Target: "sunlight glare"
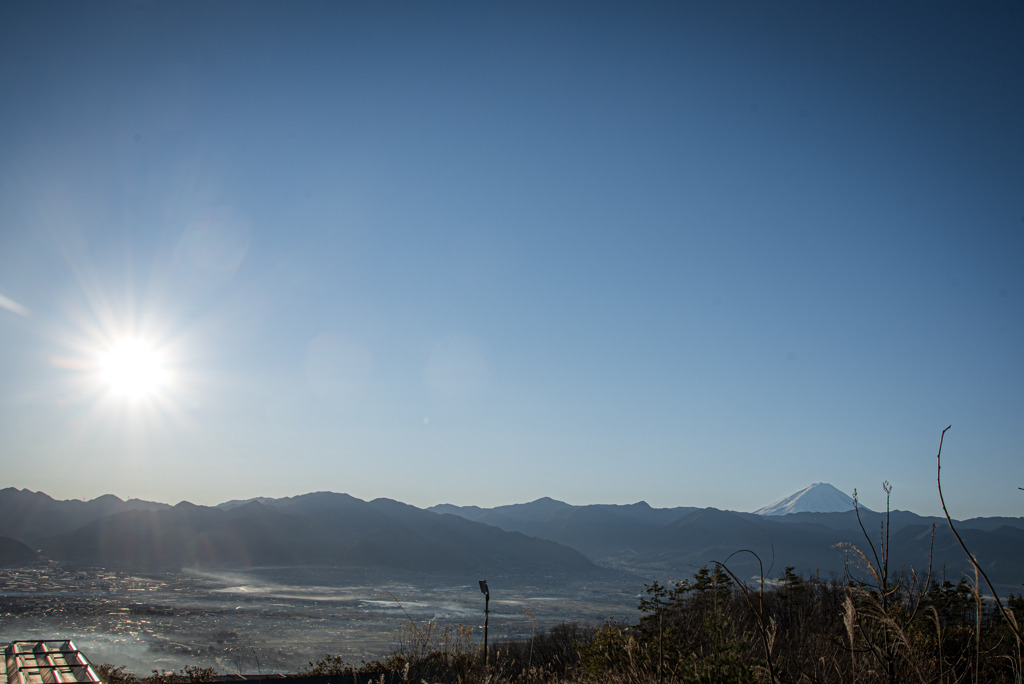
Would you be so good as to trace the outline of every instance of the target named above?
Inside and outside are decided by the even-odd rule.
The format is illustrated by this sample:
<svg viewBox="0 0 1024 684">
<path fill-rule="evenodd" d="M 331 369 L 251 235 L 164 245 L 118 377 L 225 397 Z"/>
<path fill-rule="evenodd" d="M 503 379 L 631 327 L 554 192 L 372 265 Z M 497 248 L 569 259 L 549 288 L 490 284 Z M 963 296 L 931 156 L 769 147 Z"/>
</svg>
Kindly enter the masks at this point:
<svg viewBox="0 0 1024 684">
<path fill-rule="evenodd" d="M 131 399 L 137 399 L 151 394 L 158 390 L 168 379 L 161 354 L 150 344 L 140 339 L 123 339 L 116 342 L 101 358 L 100 364 L 102 378 L 112 393 Z"/>
</svg>

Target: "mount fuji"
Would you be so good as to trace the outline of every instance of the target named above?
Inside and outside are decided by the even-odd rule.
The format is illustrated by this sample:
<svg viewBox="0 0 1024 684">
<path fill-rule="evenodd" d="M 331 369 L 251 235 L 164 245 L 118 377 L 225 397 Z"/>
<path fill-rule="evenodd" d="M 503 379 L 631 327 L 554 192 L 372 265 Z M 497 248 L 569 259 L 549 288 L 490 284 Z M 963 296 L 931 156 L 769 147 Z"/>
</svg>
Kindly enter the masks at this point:
<svg viewBox="0 0 1024 684">
<path fill-rule="evenodd" d="M 829 513 L 850 511 L 854 509 L 854 500 L 829 483 L 814 483 L 795 493 L 774 503 L 754 511 L 755 514 L 765 516 L 776 516 L 802 512 L 813 513 Z"/>
</svg>

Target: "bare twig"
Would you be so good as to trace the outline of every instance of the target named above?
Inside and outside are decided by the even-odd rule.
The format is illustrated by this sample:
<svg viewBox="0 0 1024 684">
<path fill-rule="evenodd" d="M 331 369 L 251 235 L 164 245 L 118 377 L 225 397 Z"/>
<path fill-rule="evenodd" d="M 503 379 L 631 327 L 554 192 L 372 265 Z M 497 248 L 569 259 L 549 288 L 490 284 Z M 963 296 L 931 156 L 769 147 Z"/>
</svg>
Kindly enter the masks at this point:
<svg viewBox="0 0 1024 684">
<path fill-rule="evenodd" d="M 770 682 L 774 684 L 778 681 L 775 670 L 772 654 L 775 638 L 775 624 L 765 624 L 764 615 L 764 573 L 763 564 L 757 553 L 748 549 L 742 549 L 731 554 L 727 557 L 725 562 L 711 561 L 724 570 L 728 574 L 741 590 L 750 612 L 754 616 L 765 653 Z M 750 553 L 759 563 L 759 588 L 757 597 L 758 605 L 756 611 L 751 600 L 751 592 L 744 582 L 739 579 L 725 563 L 738 553 Z"/>
<path fill-rule="evenodd" d="M 410 624 L 414 624 L 414 622 L 402 603 L 392 592 L 388 591 L 382 591 L 381 593 L 388 596 L 400 607 L 402 611 L 405 615 Z"/>
<path fill-rule="evenodd" d="M 974 556 L 969 550 L 954 525 L 944 500 L 941 484 L 941 451 L 945 433 L 950 429 L 951 425 L 943 430 L 940 436 L 940 442 L 937 455 L 937 487 L 943 512 L 951 531 L 969 560 L 977 572 L 983 578 L 995 601 L 998 609 L 1007 624 L 1019 642 L 1024 642 L 1021 632 L 1013 617 L 1007 611 L 987 575 Z"/>
<path fill-rule="evenodd" d="M 868 543 L 871 551 L 875 559 L 875 567 L 878 571 L 874 573 L 881 584 L 881 578 L 882 564 L 880 560 L 875 546 L 865 528 L 860 515 L 858 494 L 855 488 L 853 499 L 854 500 L 855 512 L 860 528 Z"/>
</svg>

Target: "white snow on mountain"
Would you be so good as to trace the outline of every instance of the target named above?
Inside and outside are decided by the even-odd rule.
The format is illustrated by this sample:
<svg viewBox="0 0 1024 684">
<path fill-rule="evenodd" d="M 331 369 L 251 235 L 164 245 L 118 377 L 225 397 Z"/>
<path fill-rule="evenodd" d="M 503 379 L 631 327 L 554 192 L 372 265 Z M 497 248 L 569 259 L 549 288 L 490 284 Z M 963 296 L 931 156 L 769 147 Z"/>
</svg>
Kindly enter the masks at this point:
<svg viewBox="0 0 1024 684">
<path fill-rule="evenodd" d="M 814 483 L 799 491 L 774 503 L 754 511 L 757 515 L 775 516 L 801 512 L 810 512 L 821 513 L 850 511 L 854 509 L 854 500 L 832 485 L 827 483 Z"/>
</svg>

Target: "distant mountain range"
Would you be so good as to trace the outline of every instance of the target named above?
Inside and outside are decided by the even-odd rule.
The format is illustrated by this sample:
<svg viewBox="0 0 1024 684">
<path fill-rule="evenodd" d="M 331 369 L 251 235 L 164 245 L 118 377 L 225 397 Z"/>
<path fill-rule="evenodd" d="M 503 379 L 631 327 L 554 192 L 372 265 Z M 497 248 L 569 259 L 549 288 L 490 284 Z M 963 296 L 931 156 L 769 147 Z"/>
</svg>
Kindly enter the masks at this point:
<svg viewBox="0 0 1024 684">
<path fill-rule="evenodd" d="M 432 511 L 460 516 L 558 542 L 577 549 L 599 564 L 628 570 L 646 577 L 684 578 L 712 561 L 726 562 L 741 576 L 753 577 L 761 571 L 755 556 L 737 551 L 751 550 L 761 558 L 767 577 L 779 576 L 787 565 L 804 574 L 841 575 L 849 562 L 854 573 L 865 576 L 857 567 L 858 556 L 846 550 L 851 543 L 872 558 L 871 544 L 880 550 L 882 526 L 887 515 L 860 508 L 861 525 L 854 510 L 763 514 L 692 508 L 655 509 L 642 502 L 626 506 L 595 505 L 573 506 L 547 498 L 535 502 L 487 509 L 446 505 L 431 507 Z M 922 577 L 932 565 L 936 576 L 956 580 L 971 568 L 944 519 L 920 516 L 903 510 L 889 513 L 891 541 L 890 568 L 913 567 Z M 995 582 L 1019 592 L 1024 576 L 1024 518 L 980 518 L 958 522 L 958 529 Z M 813 485 L 784 500 L 797 509 L 823 506 L 816 494 L 823 485 Z M 811 498 L 801 504 L 799 493 Z"/>
<path fill-rule="evenodd" d="M 761 557 L 767 577 L 778 577 L 787 565 L 804 574 L 841 575 L 849 562 L 857 575 L 856 557 L 841 545 L 855 544 L 871 558 L 870 544 L 878 548 L 885 515 L 861 508 L 859 514 L 846 508 L 847 501 L 830 493 L 831 485 L 816 484 L 761 510 L 762 514 L 689 507 L 653 508 L 647 504 L 575 506 L 548 498 L 524 504 L 487 508 L 440 505 L 425 510 L 383 498 L 368 502 L 343 494 L 323 492 L 287 498 L 228 502 L 216 507 L 129 501 L 107 496 L 91 501 L 57 501 L 44 494 L 11 488 L 0 490 L 0 539 L 0 563 L 30 563 L 37 557 L 87 565 L 140 568 L 300 566 L 402 570 L 436 574 L 523 575 L 598 577 L 625 571 L 643 580 L 684 578 L 713 561 L 726 562 L 740 576 L 755 577 L 760 569 L 751 551 Z M 891 547 L 890 568 L 913 567 L 922 576 L 931 562 L 937 575 L 956 580 L 971 568 L 944 520 L 896 510 L 889 514 Z M 978 518 L 957 524 L 975 554 L 996 582 L 1017 592 L 1024 578 L 1024 518 Z"/>
<path fill-rule="evenodd" d="M 183 502 L 173 506 L 148 502 L 124 502 L 110 495 L 91 501 L 57 501 L 44 494 L 10 488 L 0 491 L 0 537 L 9 537 L 29 543 L 48 559 L 90 565 L 143 568 L 297 566 L 322 565 L 344 568 L 376 568 L 433 573 L 481 573 L 496 576 L 509 573 L 599 575 L 603 571 L 576 550 L 552 542 L 452 516 L 442 516 L 391 500 L 363 501 L 344 494 L 321 492 L 294 497 L 208 507 Z"/>
</svg>

